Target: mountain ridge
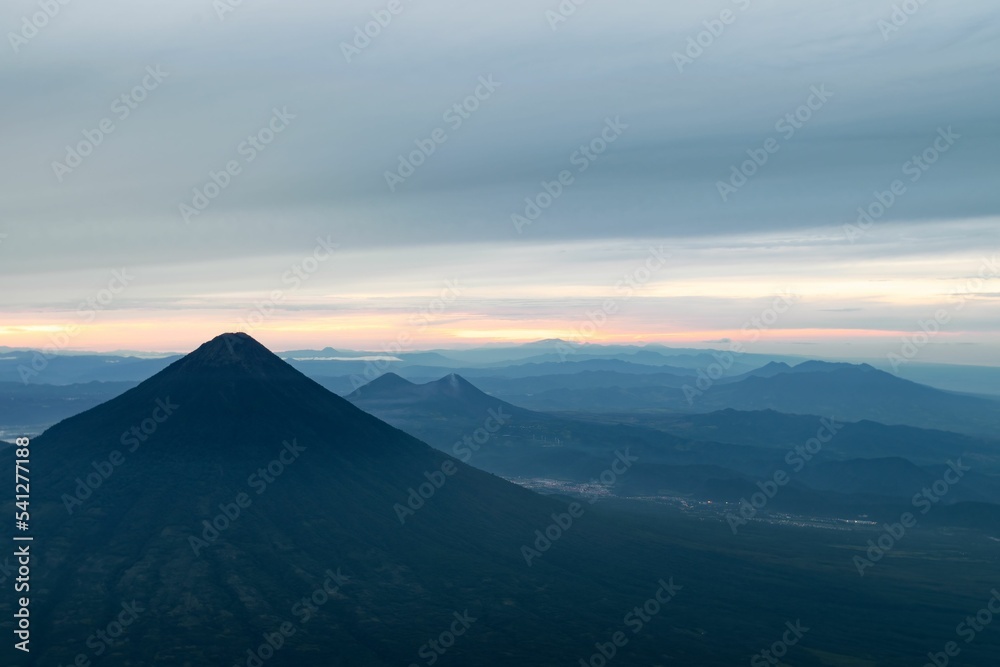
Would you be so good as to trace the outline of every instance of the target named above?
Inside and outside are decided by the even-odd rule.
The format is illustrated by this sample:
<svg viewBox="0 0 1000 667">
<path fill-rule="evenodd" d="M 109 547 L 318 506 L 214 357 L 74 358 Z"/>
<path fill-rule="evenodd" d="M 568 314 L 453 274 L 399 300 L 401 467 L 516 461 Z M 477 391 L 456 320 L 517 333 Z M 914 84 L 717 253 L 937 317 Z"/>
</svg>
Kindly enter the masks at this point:
<svg viewBox="0 0 1000 667">
<path fill-rule="evenodd" d="M 46 547 L 34 556 L 32 578 L 33 651 L 26 664 L 48 667 L 80 652 L 82 638 L 107 625 L 107 600 L 137 600 L 145 610 L 130 640 L 107 647 L 104 659 L 108 665 L 229 665 L 285 621 L 301 596 L 323 585 L 325 571 L 342 569 L 352 582 L 330 598 L 311 626 L 299 626 L 295 645 L 269 659 L 269 666 L 409 665 L 421 644 L 445 628 L 453 610 L 469 609 L 485 632 L 451 651 L 465 665 L 490 665 L 500 644 L 519 661 L 555 661 L 567 648 L 533 646 L 541 625 L 551 637 L 568 628 L 581 637 L 655 579 L 649 564 L 635 565 L 595 546 L 601 533 L 640 563 L 643 557 L 635 539 L 595 516 L 561 540 L 559 549 L 527 567 L 520 547 L 568 507 L 565 500 L 548 498 L 466 465 L 366 413 L 307 378 L 247 335 L 218 337 L 117 398 L 56 424 L 32 441 L 32 535 Z M 552 576 L 571 572 L 580 548 L 585 556 L 588 594 L 600 600 L 573 621 L 546 620 L 540 609 L 562 609 L 566 618 L 579 585 Z M 0 509 L 14 511 L 13 485 L 0 491 Z M 13 467 L 13 451 L 0 449 L 0 465 Z M 9 598 L 0 600 L 0 613 L 13 613 Z"/>
</svg>

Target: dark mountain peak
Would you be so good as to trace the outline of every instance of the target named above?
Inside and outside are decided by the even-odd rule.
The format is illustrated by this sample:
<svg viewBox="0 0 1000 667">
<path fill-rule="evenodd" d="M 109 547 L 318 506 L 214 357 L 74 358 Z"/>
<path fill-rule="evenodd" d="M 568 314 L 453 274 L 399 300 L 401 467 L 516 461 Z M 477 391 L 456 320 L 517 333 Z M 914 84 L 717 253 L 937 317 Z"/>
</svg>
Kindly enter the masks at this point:
<svg viewBox="0 0 1000 667">
<path fill-rule="evenodd" d="M 388 372 L 360 388 L 347 397 L 351 400 L 363 398 L 368 399 L 388 398 L 397 399 L 407 397 L 426 399 L 445 397 L 450 398 L 472 397 L 486 395 L 471 383 L 458 374 L 452 373 L 437 380 L 422 384 L 416 384 L 392 372 Z"/>
<path fill-rule="evenodd" d="M 147 424 L 140 440 L 146 451 L 156 450 L 195 453 L 199 456 L 225 457 L 251 455 L 274 448 L 274 444 L 293 437 L 325 442 L 331 433 L 337 433 L 336 442 L 355 442 L 337 447 L 340 453 L 361 454 L 352 434 L 379 431 L 371 417 L 299 372 L 246 333 L 227 333 L 214 338 L 125 393 L 97 407 L 56 424 L 45 434 L 65 443 L 85 441 L 94 451 L 105 451 L 135 424 Z M 393 442 L 396 436 L 385 436 L 382 441 Z"/>
<path fill-rule="evenodd" d="M 794 368 L 785 362 L 771 361 L 765 365 L 750 371 L 744 374 L 745 377 L 771 377 L 782 374 L 792 372 Z"/>
<path fill-rule="evenodd" d="M 370 385 L 393 386 L 412 386 L 416 383 L 411 382 L 394 372 L 387 372 L 374 380 Z"/>
<path fill-rule="evenodd" d="M 446 385 L 452 388 L 460 388 L 464 386 L 472 387 L 472 385 L 460 375 L 456 373 L 451 373 L 436 381 L 441 384 Z"/>
<path fill-rule="evenodd" d="M 437 394 L 454 398 L 487 396 L 484 392 L 460 375 L 456 373 L 452 373 L 428 384 L 426 388 Z"/>
<path fill-rule="evenodd" d="M 393 396 L 412 391 L 417 385 L 393 372 L 387 372 L 361 387 L 347 397 L 350 400 L 361 397 L 370 398 L 385 396 Z"/>
<path fill-rule="evenodd" d="M 231 356 L 253 350 L 270 353 L 270 351 L 255 339 L 245 332 L 231 332 L 221 334 L 203 344 L 192 354 L 205 353 L 209 353 L 215 351 L 220 351 L 224 346 L 230 357 Z"/>
<path fill-rule="evenodd" d="M 409 409 L 429 410 L 436 414 L 451 414 L 474 415 L 481 420 L 481 414 L 490 409 L 501 408 L 512 413 L 522 414 L 526 412 L 486 393 L 460 375 L 453 373 L 436 380 L 422 384 L 414 384 L 394 374 L 387 374 L 364 386 L 345 398 L 366 410 Z"/>
<path fill-rule="evenodd" d="M 193 373 L 247 375 L 259 377 L 286 377 L 292 369 L 284 361 L 246 333 L 239 332 L 222 334 L 205 343 L 170 367 L 168 372 L 189 374 Z"/>
<path fill-rule="evenodd" d="M 453 373 L 438 380 L 422 385 L 418 385 L 419 399 L 427 404 L 433 404 L 442 408 L 455 409 L 462 411 L 470 411 L 478 416 L 485 410 L 501 407 L 513 414 L 527 414 L 525 411 L 487 393 L 460 375 Z"/>
</svg>

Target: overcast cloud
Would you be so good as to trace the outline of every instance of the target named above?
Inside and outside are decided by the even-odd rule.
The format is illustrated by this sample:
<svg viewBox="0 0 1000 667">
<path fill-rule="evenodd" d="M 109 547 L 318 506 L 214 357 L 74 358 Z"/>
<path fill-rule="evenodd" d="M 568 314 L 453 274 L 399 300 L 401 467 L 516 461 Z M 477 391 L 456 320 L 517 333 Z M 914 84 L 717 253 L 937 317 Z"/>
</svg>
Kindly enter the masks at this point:
<svg viewBox="0 0 1000 667">
<path fill-rule="evenodd" d="M 564 304 L 593 297 L 603 276 L 625 271 L 652 246 L 672 245 L 689 268 L 686 281 L 673 274 L 670 299 L 703 330 L 730 330 L 736 311 L 709 322 L 729 284 L 733 298 L 765 298 L 780 282 L 810 290 L 818 274 L 843 287 L 797 327 L 906 330 L 932 297 L 921 286 L 959 273 L 996 249 L 1000 195 L 996 183 L 1000 136 L 1000 6 L 992 1 L 927 2 L 893 26 L 893 2 L 800 3 L 789 0 L 585 2 L 568 20 L 552 23 L 559 2 L 402 0 L 400 13 L 348 61 L 343 49 L 388 1 L 343 3 L 246 1 L 219 16 L 225 1 L 70 1 L 33 36 L 23 39 L 25 22 L 40 11 L 38 3 L 13 0 L 2 11 L 0 139 L 5 155 L 0 167 L 0 273 L 11 286 L 0 299 L 9 323 L 26 327 L 31 311 L 56 314 L 101 284 L 109 270 L 129 266 L 146 278 L 112 307 L 125 319 L 153 310 L 218 309 L 213 321 L 233 320 L 241 306 L 324 237 L 340 245 L 341 262 L 327 267 L 283 309 L 356 307 L 356 315 L 383 298 L 406 310 L 458 275 L 471 276 L 477 317 L 518 320 L 562 294 Z M 845 228 L 898 178 L 906 187 L 861 239 L 845 238 Z M 391 191 L 385 176 L 440 127 L 448 140 Z M 894 271 L 907 262 L 907 289 L 889 297 L 851 282 L 853 270 L 872 280 L 880 263 Z M 539 217 L 518 230 L 512 220 L 566 169 L 574 179 Z M 771 139 L 779 149 L 724 201 L 718 186 Z M 201 213 L 181 213 L 231 160 L 240 170 Z M 76 147 L 106 119 L 115 129 L 67 172 L 67 146 Z M 677 56 L 725 10 L 732 21 L 679 68 Z M 579 148 L 600 137 L 609 123 L 618 129 L 606 151 L 580 163 Z M 636 315 L 622 331 L 655 332 L 663 324 L 651 315 Z M 243 143 L 269 125 L 283 129 L 260 151 Z M 479 90 L 478 109 L 461 117 L 447 111 Z M 936 161 L 913 173 L 912 157 L 936 146 Z M 900 310 L 847 311 L 886 297 Z M 618 248 L 596 266 L 579 249 Z M 811 101 L 808 121 L 777 123 Z M 781 258 L 753 265 L 778 237 Z M 751 280 L 751 273 L 776 267 L 782 279 Z M 114 102 L 145 82 L 142 101 Z M 726 248 L 752 259 L 734 264 Z M 986 316 L 966 325 L 970 330 L 988 326 Z"/>
</svg>

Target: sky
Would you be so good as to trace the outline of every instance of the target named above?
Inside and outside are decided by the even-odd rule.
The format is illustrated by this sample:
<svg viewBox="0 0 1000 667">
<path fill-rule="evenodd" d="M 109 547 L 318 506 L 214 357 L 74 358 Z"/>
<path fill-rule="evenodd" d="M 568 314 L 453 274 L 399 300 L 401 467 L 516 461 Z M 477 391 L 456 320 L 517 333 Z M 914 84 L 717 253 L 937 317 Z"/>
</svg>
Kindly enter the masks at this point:
<svg viewBox="0 0 1000 667">
<path fill-rule="evenodd" d="M 767 0 L 471 3 L 448 0 L 280 3 L 263 0 L 93 0 L 62 5 L 10 0 L 0 12 L 0 84 L 7 93 L 0 108 L 0 278 L 0 346 L 106 350 L 186 350 L 223 331 L 245 330 L 277 349 L 335 346 L 376 351 L 401 341 L 414 349 L 519 342 L 556 337 L 585 342 L 646 342 L 709 347 L 740 340 L 754 351 L 841 358 L 883 358 L 911 344 L 921 361 L 1000 365 L 1000 190 L 996 183 L 1000 138 L 1000 6 L 989 0 L 813 3 Z"/>
</svg>

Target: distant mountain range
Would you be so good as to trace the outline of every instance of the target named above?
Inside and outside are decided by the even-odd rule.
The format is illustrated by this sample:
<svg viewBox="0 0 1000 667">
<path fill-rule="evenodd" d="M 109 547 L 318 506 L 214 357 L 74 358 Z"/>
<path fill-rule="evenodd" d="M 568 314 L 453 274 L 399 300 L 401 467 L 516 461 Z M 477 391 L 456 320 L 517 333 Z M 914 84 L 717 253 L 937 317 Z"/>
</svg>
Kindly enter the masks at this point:
<svg viewBox="0 0 1000 667">
<path fill-rule="evenodd" d="M 615 449 L 629 449 L 642 456 L 652 456 L 682 444 L 682 440 L 654 428 L 589 423 L 523 409 L 484 393 L 466 379 L 454 374 L 423 384 L 413 383 L 395 374 L 386 374 L 346 397 L 358 407 L 442 450 L 487 471 L 511 477 L 530 475 L 553 475 L 568 479 L 589 479 L 599 474 L 615 456 Z"/>
<path fill-rule="evenodd" d="M 750 377 L 738 382 L 714 386 L 693 402 L 700 410 L 727 407 L 746 410 L 768 409 L 797 414 L 834 414 L 845 420 L 858 421 L 866 419 L 886 424 L 899 424 L 979 435 L 994 436 L 1000 434 L 1000 401 L 967 396 L 939 390 L 902 379 L 867 365 L 830 364 L 822 362 L 808 362 L 769 377 Z"/>
<path fill-rule="evenodd" d="M 698 380 L 687 380 L 680 387 L 631 381 L 601 386 L 586 382 L 578 386 L 567 380 L 561 388 L 549 378 L 539 383 L 540 391 L 530 394 L 524 393 L 524 385 L 494 384 L 498 395 L 535 410 L 554 411 L 627 412 L 660 410 L 680 413 L 709 412 L 730 408 L 741 410 L 773 410 L 785 413 L 835 415 L 846 421 L 870 420 L 888 424 L 898 424 L 992 437 L 1000 433 L 1000 401 L 948 392 L 905 380 L 867 365 L 837 364 L 814 361 L 792 367 L 782 364 L 772 364 L 739 376 L 714 380 L 706 375 Z"/>
<path fill-rule="evenodd" d="M 387 373 L 347 396 L 347 400 L 381 410 L 387 410 L 399 407 L 408 409 L 418 407 L 429 413 L 447 416 L 467 416 L 471 414 L 484 417 L 490 409 L 501 409 L 512 415 L 523 416 L 531 412 L 486 395 L 459 374 L 450 374 L 436 381 L 424 384 L 413 383 L 393 373 Z"/>
<path fill-rule="evenodd" d="M 135 386 L 137 382 L 94 382 L 66 385 L 30 384 L 10 382 L 0 382 L 0 436 L 8 433 L 18 436 L 33 435 L 64 419 L 94 407 L 118 395 Z"/>
<path fill-rule="evenodd" d="M 51 427 L 31 443 L 31 651 L 3 663 L 42 667 L 88 660 L 106 665 L 256 665 L 308 667 L 416 665 L 556 665 L 589 660 L 620 630 L 630 633 L 619 664 L 733 665 L 762 650 L 791 617 L 822 612 L 799 664 L 817 666 L 831 659 L 843 664 L 878 654 L 880 665 L 903 665 L 927 630 L 958 618 L 981 581 L 950 580 L 947 590 L 922 584 L 936 575 L 897 562 L 890 584 L 860 579 L 850 566 L 849 553 L 832 553 L 816 533 L 756 526 L 748 528 L 747 542 L 736 541 L 719 520 L 661 514 L 653 504 L 628 512 L 557 495 L 544 497 L 465 464 L 380 421 L 307 378 L 243 333 L 217 337 L 125 393 Z M 550 452 L 583 448 L 627 483 L 657 473 L 655 455 L 687 456 L 694 442 L 643 426 L 581 422 L 504 405 L 455 375 L 428 386 L 415 386 L 398 377 L 387 377 L 352 398 L 379 402 L 387 411 L 431 410 L 431 421 L 469 423 L 488 431 L 487 419 L 503 413 L 532 426 L 518 438 Z M 655 459 L 644 469 L 617 466 L 608 451 L 625 447 Z M 987 636 L 966 652 L 973 661 L 995 654 L 997 643 Z M 14 515 L 13 484 L 0 487 L 0 512 Z M 773 450 L 722 443 L 704 443 L 731 453 L 741 449 L 771 458 Z M 0 449 L 0 467 L 13 471 L 15 452 Z M 12 618 L 13 597 L 2 596 L 0 614 Z M 779 556 L 790 539 L 796 541 L 796 558 Z M 981 546 L 970 541 L 963 548 L 977 554 Z M 642 608 L 648 620 L 633 626 Z"/>
<path fill-rule="evenodd" d="M 815 436 L 818 422 L 817 416 L 784 414 L 773 410 L 747 411 L 726 409 L 717 412 L 685 415 L 655 414 L 627 414 L 596 415 L 594 419 L 616 423 L 622 422 L 660 429 L 679 437 L 787 451 Z M 845 422 L 834 440 L 824 446 L 824 452 L 842 458 L 869 458 L 902 457 L 922 465 L 937 463 L 951 457 L 964 455 L 974 459 L 991 472 L 1000 474 L 1000 438 L 987 438 L 899 425 L 890 426 L 867 420 L 857 422 Z"/>
<path fill-rule="evenodd" d="M 66 384 L 111 381 L 140 381 L 151 376 L 177 360 L 177 356 L 157 358 L 126 357 L 110 355 L 51 355 L 38 351 L 16 351 L 0 357 L 0 382 L 62 385 Z"/>
<path fill-rule="evenodd" d="M 616 493 L 679 493 L 712 500 L 736 500 L 715 480 L 742 480 L 747 487 L 787 466 L 786 454 L 815 437 L 821 422 L 818 416 L 792 415 L 771 411 L 742 412 L 731 409 L 706 414 L 676 415 L 657 413 L 585 414 L 545 414 L 519 408 L 484 393 L 456 374 L 419 386 L 395 375 L 385 375 L 347 397 L 356 405 L 447 452 L 457 453 L 469 450 L 455 444 L 482 427 L 484 418 L 497 412 L 509 416 L 509 423 L 476 449 L 472 465 L 511 477 L 543 476 L 586 484 L 598 475 L 600 464 L 625 447 L 637 457 L 634 472 Z M 908 502 L 949 460 L 962 459 L 974 467 L 961 486 L 951 490 L 946 504 L 964 501 L 1000 503 L 1000 441 L 902 426 L 889 426 L 868 421 L 855 423 L 838 421 L 837 436 L 815 453 L 815 461 L 795 479 L 795 485 L 816 496 L 810 510 L 824 513 L 861 512 L 864 505 Z M 825 510 L 820 496 L 829 491 L 839 494 Z M 836 373 L 843 369 L 823 367 L 822 373 Z"/>
</svg>

